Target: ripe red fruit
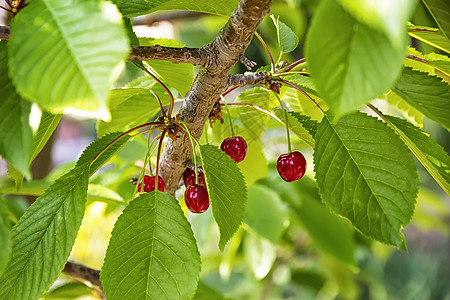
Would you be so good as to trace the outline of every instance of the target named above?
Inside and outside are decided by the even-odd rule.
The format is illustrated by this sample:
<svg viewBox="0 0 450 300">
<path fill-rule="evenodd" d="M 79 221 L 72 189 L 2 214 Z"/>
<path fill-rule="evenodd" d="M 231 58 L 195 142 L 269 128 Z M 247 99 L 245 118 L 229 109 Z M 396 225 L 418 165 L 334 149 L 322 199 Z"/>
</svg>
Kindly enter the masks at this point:
<svg viewBox="0 0 450 300">
<path fill-rule="evenodd" d="M 234 137 L 227 138 L 222 142 L 221 146 L 221 150 L 223 151 L 232 159 L 237 163 L 242 161 L 245 157 L 247 152 L 247 144 L 244 138 L 240 137 L 241 136 L 238 136 Z"/>
<path fill-rule="evenodd" d="M 188 187 L 185 192 L 184 196 L 186 205 L 189 210 L 194 213 L 201 213 L 205 212 L 208 208 L 210 204 L 208 193 L 206 187 L 198 184 L 195 184 Z"/>
<path fill-rule="evenodd" d="M 283 154 L 278 158 L 277 163 L 277 169 L 279 174 L 285 182 L 290 182 L 298 180 L 304 176 L 306 169 L 306 159 L 300 152 L 296 151 L 291 153 Z"/>
<path fill-rule="evenodd" d="M 155 182 L 156 184 L 155 176 L 144 175 L 144 192 L 150 192 L 155 190 Z M 164 192 L 165 190 L 165 184 L 163 180 L 159 175 L 158 178 L 158 190 Z M 141 192 L 142 188 L 142 179 L 141 179 L 138 185 L 138 191 Z"/>
<path fill-rule="evenodd" d="M 183 178 L 185 186 L 188 187 L 195 184 L 195 171 L 187 167 L 183 174 Z M 204 173 L 203 172 L 199 170 L 198 172 L 198 176 L 199 184 L 202 185 L 206 186 L 205 181 Z"/>
</svg>

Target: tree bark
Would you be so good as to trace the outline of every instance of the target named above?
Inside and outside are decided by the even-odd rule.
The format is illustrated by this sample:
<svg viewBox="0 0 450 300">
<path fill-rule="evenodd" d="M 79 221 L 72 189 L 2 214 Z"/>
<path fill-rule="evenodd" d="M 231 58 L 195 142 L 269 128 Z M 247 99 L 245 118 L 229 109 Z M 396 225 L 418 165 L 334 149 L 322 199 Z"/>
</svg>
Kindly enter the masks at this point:
<svg viewBox="0 0 450 300">
<path fill-rule="evenodd" d="M 210 65 L 201 67 L 187 95 L 181 111 L 181 118 L 187 125 L 192 135 L 197 139 L 201 136 L 204 124 L 214 104 L 227 87 L 228 78 L 231 69 L 244 53 L 250 43 L 257 28 L 264 17 L 269 13 L 272 0 L 241 0 L 239 5 L 213 42 L 203 47 L 209 53 L 212 60 Z M 166 183 L 166 190 L 172 194 L 176 191 L 180 178 L 192 156 L 192 148 L 186 132 L 180 131 L 176 141 L 169 140 L 163 152 L 160 163 L 161 175 Z"/>
</svg>

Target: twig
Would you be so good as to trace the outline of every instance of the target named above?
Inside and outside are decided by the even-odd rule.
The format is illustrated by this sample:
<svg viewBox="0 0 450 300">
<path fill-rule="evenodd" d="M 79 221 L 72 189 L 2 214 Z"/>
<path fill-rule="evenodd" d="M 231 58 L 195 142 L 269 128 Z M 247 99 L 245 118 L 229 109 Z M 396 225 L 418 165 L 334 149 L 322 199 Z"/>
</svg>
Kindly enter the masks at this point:
<svg viewBox="0 0 450 300">
<path fill-rule="evenodd" d="M 230 74 L 228 77 L 227 82 L 227 86 L 243 86 L 257 84 L 265 84 L 270 80 L 266 72 L 256 72 L 258 73 L 242 74 Z"/>
<path fill-rule="evenodd" d="M 63 272 L 69 275 L 75 279 L 86 281 L 88 281 L 98 288 L 98 290 L 94 290 L 104 299 L 104 296 L 100 279 L 100 271 L 95 269 L 90 268 L 81 264 L 76 263 L 68 261 L 64 267 Z"/>
<path fill-rule="evenodd" d="M 206 67 L 212 64 L 210 55 L 205 49 L 201 48 L 189 48 L 185 47 L 181 48 L 167 47 L 157 45 L 155 46 L 133 46 L 130 54 L 128 58 L 132 60 L 138 61 L 153 60 L 161 60 L 170 61 L 174 63 L 187 63 Z"/>
<path fill-rule="evenodd" d="M 9 27 L 5 26 L 0 26 L 0 40 L 9 40 L 10 31 Z"/>
<path fill-rule="evenodd" d="M 242 54 L 238 56 L 238 60 L 250 71 L 251 69 L 257 65 L 257 63 L 247 58 Z"/>
</svg>

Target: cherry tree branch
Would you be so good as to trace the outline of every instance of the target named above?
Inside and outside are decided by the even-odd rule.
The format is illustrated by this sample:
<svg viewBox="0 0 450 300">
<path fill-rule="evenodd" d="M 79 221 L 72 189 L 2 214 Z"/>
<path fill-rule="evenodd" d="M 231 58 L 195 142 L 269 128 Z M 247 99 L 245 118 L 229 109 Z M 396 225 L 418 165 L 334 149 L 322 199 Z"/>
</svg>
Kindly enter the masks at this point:
<svg viewBox="0 0 450 300">
<path fill-rule="evenodd" d="M 0 26 L 0 40 L 9 40 L 10 28 L 6 26 Z"/>
<path fill-rule="evenodd" d="M 230 74 L 228 77 L 227 82 L 227 86 L 242 86 L 258 84 L 265 84 L 270 82 L 270 79 L 266 72 L 256 72 L 258 73 L 240 74 Z"/>
<path fill-rule="evenodd" d="M 92 290 L 99 295 L 100 298 L 105 299 L 105 298 L 100 280 L 100 271 L 95 269 L 90 268 L 81 264 L 76 263 L 68 261 L 64 267 L 63 272 L 67 274 L 76 280 L 85 282 L 88 281 L 93 285 Z"/>
<path fill-rule="evenodd" d="M 212 64 L 211 61 L 212 58 L 209 52 L 202 48 L 188 48 L 186 47 L 180 48 L 157 46 L 151 46 L 153 47 L 145 46 L 133 46 L 130 54 L 128 58 L 132 60 L 138 61 L 151 60 L 165 60 L 170 61 L 174 63 L 187 63 L 206 67 Z"/>
<path fill-rule="evenodd" d="M 258 26 L 262 20 L 269 12 L 272 0 L 241 0 L 238 6 L 231 16 L 229 20 L 212 43 L 201 48 L 208 52 L 211 58 L 211 64 L 201 67 L 187 95 L 181 111 L 181 117 L 188 127 L 192 135 L 197 139 L 201 136 L 205 122 L 214 104 L 230 83 L 229 78 L 230 71 L 236 62 L 242 60 L 242 56 L 250 43 Z M 187 134 L 181 130 L 176 141 L 168 140 L 161 159 L 161 175 L 166 183 L 166 190 L 172 193 L 176 190 L 180 178 L 185 168 L 185 163 L 192 157 L 192 150 Z"/>
</svg>

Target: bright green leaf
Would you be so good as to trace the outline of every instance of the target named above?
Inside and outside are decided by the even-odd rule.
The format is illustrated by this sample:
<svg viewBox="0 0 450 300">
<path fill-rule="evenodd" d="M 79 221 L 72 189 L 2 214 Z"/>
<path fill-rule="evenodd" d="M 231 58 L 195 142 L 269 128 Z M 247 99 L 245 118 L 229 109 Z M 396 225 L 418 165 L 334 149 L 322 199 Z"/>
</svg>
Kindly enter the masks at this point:
<svg viewBox="0 0 450 300">
<path fill-rule="evenodd" d="M 195 292 L 200 271 L 200 257 L 191 227 L 175 198 L 169 194 L 156 191 L 140 196 L 130 202 L 118 219 L 113 230 L 100 276 L 107 299 L 189 299 Z"/>
<path fill-rule="evenodd" d="M 289 116 L 290 115 L 297 119 L 298 123 L 299 121 L 305 129 L 308 130 L 309 134 L 314 138 L 315 134 L 316 134 L 319 123 L 316 121 L 311 119 L 309 116 L 303 115 L 297 112 L 289 112 Z"/>
<path fill-rule="evenodd" d="M 110 3 L 106 1 L 58 0 L 53 1 L 45 0 L 34 0 L 13 19 L 9 45 L 10 65 L 10 73 L 18 91 L 27 98 L 37 103 L 44 108 L 53 113 L 61 113 L 67 107 L 89 111 L 97 111 L 101 117 L 107 119 L 109 115 L 105 108 L 105 104 L 111 84 L 118 74 L 116 69 L 129 52 L 128 39 L 122 24 L 122 19 L 116 8 Z"/>
<path fill-rule="evenodd" d="M 32 129 L 29 123 L 29 118 L 31 110 L 31 103 L 25 100 L 18 95 L 11 81 L 8 76 L 8 70 L 7 41 L 0 41 L 0 95 L 2 95 L 2 99 L 0 103 L 0 155 L 16 168 L 21 173 L 29 177 L 31 176 L 29 169 L 29 165 L 31 153 L 32 135 Z"/>
<path fill-rule="evenodd" d="M 291 74 L 289 75 L 283 76 L 285 80 L 295 84 L 305 91 L 318 97 L 318 93 L 314 85 L 313 81 L 310 77 L 299 74 Z"/>
<path fill-rule="evenodd" d="M 404 66 L 410 67 L 415 70 L 429 73 L 431 75 L 437 75 L 437 71 L 441 72 L 450 77 L 450 57 L 440 54 L 432 52 L 427 54 L 422 53 L 416 49 L 408 46 L 407 54 L 409 55 L 409 59 L 405 59 Z"/>
<path fill-rule="evenodd" d="M 80 282 L 72 281 L 74 282 L 68 282 L 58 286 L 54 288 L 50 291 L 48 293 L 44 294 L 42 298 L 45 300 L 59 300 L 72 299 L 76 299 L 83 296 L 86 297 L 95 297 L 94 291 L 90 288 L 84 284 Z"/>
<path fill-rule="evenodd" d="M 160 111 L 160 107 L 156 98 L 148 89 L 132 88 L 130 89 L 114 89 L 110 91 L 108 102 L 108 106 L 110 110 L 112 119 L 109 123 L 102 120 L 97 121 L 97 135 L 100 137 L 110 132 L 119 131 L 125 131 L 133 127 L 147 122 Z M 166 104 L 166 100 L 163 104 Z"/>
<path fill-rule="evenodd" d="M 361 113 L 354 113 L 341 118 L 337 124 L 331 123 L 329 116 L 325 116 L 318 128 L 314 153 L 314 169 L 322 201 L 333 211 L 351 220 L 354 226 L 364 234 L 374 239 L 406 250 L 404 237 L 400 230 L 408 225 L 413 214 L 418 188 L 418 176 L 410 152 L 400 139 L 385 123 Z"/>
<path fill-rule="evenodd" d="M 125 135 L 121 137 L 122 133 L 118 132 L 114 132 L 116 133 L 111 133 L 104 136 L 98 140 L 94 141 L 90 146 L 85 149 L 83 153 L 78 160 L 76 165 L 78 166 L 86 164 L 90 164 L 95 159 L 90 168 L 89 176 L 91 176 L 117 152 L 131 137 L 130 135 Z"/>
<path fill-rule="evenodd" d="M 435 28 L 428 27 L 422 26 L 418 26 L 410 24 L 408 32 L 410 36 L 445 52 L 450 53 L 450 42 L 443 33 L 439 30 Z"/>
<path fill-rule="evenodd" d="M 393 45 L 384 34 L 355 19 L 333 0 L 326 0 L 321 2 L 313 19 L 307 38 L 305 51 L 311 76 L 321 96 L 329 105 L 337 118 L 346 113 L 357 109 L 374 98 L 389 90 L 400 72 L 406 51 L 406 35 L 401 37 L 397 45 Z"/>
<path fill-rule="evenodd" d="M 288 213 L 287 208 L 281 200 L 277 193 L 266 187 L 260 184 L 253 184 L 248 191 L 248 199 L 246 215 L 244 222 L 247 224 L 261 236 L 272 242 L 275 245 L 288 224 Z"/>
<path fill-rule="evenodd" d="M 85 165 L 74 169 L 58 180 L 28 208 L 17 224 L 13 228 L 11 233 L 12 255 L 5 272 L 0 279 L 2 286 L 0 290 L 0 299 L 38 299 L 50 286 L 56 279 L 66 263 L 70 253 L 83 217 L 86 201 L 86 194 L 88 182 L 88 170 Z"/>
<path fill-rule="evenodd" d="M 271 17 L 276 28 L 278 40 L 278 43 L 281 48 L 282 53 L 287 53 L 291 52 L 297 47 L 299 40 L 297 36 L 292 30 L 291 28 L 277 18 L 275 18 L 272 14 Z"/>
<path fill-rule="evenodd" d="M 423 120 L 424 116 L 422 112 L 421 112 L 404 100 L 398 95 L 395 92 L 391 91 L 385 96 L 386 101 L 390 104 L 394 106 L 409 117 L 413 119 L 416 124 L 421 127 L 423 124 Z"/>
<path fill-rule="evenodd" d="M 5 267 L 9 260 L 11 252 L 10 233 L 10 222 L 8 216 L 8 211 L 5 199 L 0 194 L 0 275 L 4 272 Z"/>
<path fill-rule="evenodd" d="M 450 85 L 444 82 L 438 77 L 429 75 L 425 73 L 413 70 L 411 68 L 405 67 L 402 72 L 401 76 L 395 85 L 392 90 L 404 100 L 432 120 L 442 125 L 448 129 L 450 129 Z"/>
<path fill-rule="evenodd" d="M 402 42 L 407 29 L 406 24 L 414 10 L 416 6 L 416 0 L 376 0 L 378 1 L 366 0 L 355 1 L 349 0 L 338 0 L 339 3 L 358 20 L 372 27 L 373 29 L 382 31 L 390 40 L 392 44 L 396 44 L 401 47 L 403 46 Z"/>
<path fill-rule="evenodd" d="M 207 285 L 202 281 L 199 281 L 198 286 L 196 293 L 192 299 L 193 300 L 225 300 L 225 297 L 219 293 L 219 292 Z"/>
<path fill-rule="evenodd" d="M 386 116 L 388 120 L 388 125 L 390 125 L 420 162 L 446 193 L 450 196 L 450 157 L 438 143 L 421 130 L 413 125 L 402 119 L 390 116 Z"/>
<path fill-rule="evenodd" d="M 247 198 L 247 190 L 244 179 L 236 163 L 227 155 L 217 147 L 210 145 L 201 145 L 200 149 L 205 177 L 214 217 L 219 227 L 220 235 L 219 248 L 223 250 L 225 245 L 238 229 L 244 218 L 245 214 Z"/>
<path fill-rule="evenodd" d="M 425 5 L 433 17 L 441 31 L 446 37 L 450 43 L 450 2 L 446 0 L 422 0 Z"/>
<path fill-rule="evenodd" d="M 249 106 L 230 106 L 230 111 L 237 111 L 244 130 L 243 135 L 247 142 L 248 143 L 259 140 L 266 124 L 270 118 L 270 116 Z M 266 110 L 276 106 L 271 98 L 271 92 L 264 88 L 260 87 L 255 87 L 242 93 L 236 98 L 235 102 L 245 103 L 260 107 Z"/>
<path fill-rule="evenodd" d="M 145 0 L 114 0 L 113 2 L 117 5 L 122 14 L 127 17 L 133 17 L 148 14 L 155 11 L 164 10 L 181 10 L 196 11 L 220 15 L 229 16 L 238 5 L 238 0 L 217 0 L 213 1 L 209 0 L 197 0 L 194 2 L 190 0 L 155 0 L 151 1 Z"/>
<path fill-rule="evenodd" d="M 54 115 L 43 110 L 42 114 L 38 129 L 37 130 L 33 137 L 32 146 L 31 161 L 33 161 L 43 148 L 55 130 L 62 116 L 63 115 Z"/>
<path fill-rule="evenodd" d="M 309 122 L 306 119 L 307 117 L 308 118 L 310 122 L 314 122 L 309 119 L 309 117 L 296 113 L 295 115 L 291 112 L 290 111 L 287 115 L 288 117 L 288 121 L 289 129 L 310 147 L 314 147 L 314 139 L 309 130 L 303 124 L 300 120 L 303 117 L 305 117 L 305 121 L 305 122 Z M 275 115 L 281 120 L 284 125 L 285 123 L 285 115 L 284 110 L 280 109 L 275 109 Z"/>
</svg>

